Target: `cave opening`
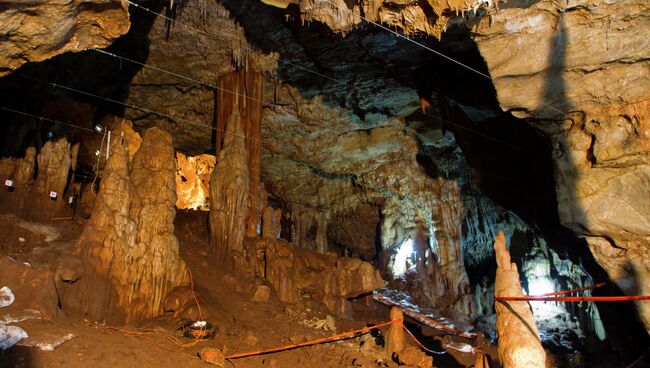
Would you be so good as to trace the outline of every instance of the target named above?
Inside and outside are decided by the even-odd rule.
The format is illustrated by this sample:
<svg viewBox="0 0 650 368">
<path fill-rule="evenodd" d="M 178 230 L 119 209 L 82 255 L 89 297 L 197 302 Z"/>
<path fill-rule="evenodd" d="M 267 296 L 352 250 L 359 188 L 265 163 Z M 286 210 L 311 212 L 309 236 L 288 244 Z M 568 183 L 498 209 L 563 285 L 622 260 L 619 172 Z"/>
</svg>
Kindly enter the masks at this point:
<svg viewBox="0 0 650 368">
<path fill-rule="evenodd" d="M 586 34 L 607 28 L 618 37 L 648 26 L 643 23 L 645 4 L 627 8 L 601 0 L 594 7 L 547 1 L 473 2 L 446 1 L 275 0 L 91 1 L 52 8 L 49 3 L 21 5 L 10 0 L 0 17 L 7 42 L 0 46 L 0 158 L 0 213 L 0 279 L 9 289 L 0 289 L 0 301 L 13 300 L 0 313 L 0 345 L 19 342 L 0 364 L 19 358 L 48 366 L 87 350 L 91 364 L 120 352 L 132 338 L 134 355 L 123 357 L 128 366 L 191 366 L 204 364 L 194 357 L 169 351 L 179 347 L 211 363 L 233 359 L 245 366 L 303 366 L 318 358 L 326 366 L 490 367 L 583 366 L 645 366 L 649 347 L 647 303 L 633 302 L 506 301 L 574 289 L 570 296 L 622 297 L 648 294 L 647 225 L 647 160 L 643 137 L 646 112 L 647 52 L 635 46 L 613 48 L 611 60 L 601 59 L 584 41 Z M 296 350 L 302 343 L 353 330 L 347 347 L 337 343 Z M 289 352 L 248 358 L 237 353 L 291 343 Z M 186 331 L 193 324 L 217 326 L 205 341 Z M 154 351 L 164 362 L 142 359 L 141 351 Z M 31 351 L 46 344 L 55 350 L 50 356 Z M 6 326 L 26 334 L 13 342 Z M 612 82 L 606 91 L 595 92 L 605 81 Z M 82 341 L 81 336 L 91 336 L 97 343 Z M 613 16 L 625 10 L 630 17 Z"/>
</svg>

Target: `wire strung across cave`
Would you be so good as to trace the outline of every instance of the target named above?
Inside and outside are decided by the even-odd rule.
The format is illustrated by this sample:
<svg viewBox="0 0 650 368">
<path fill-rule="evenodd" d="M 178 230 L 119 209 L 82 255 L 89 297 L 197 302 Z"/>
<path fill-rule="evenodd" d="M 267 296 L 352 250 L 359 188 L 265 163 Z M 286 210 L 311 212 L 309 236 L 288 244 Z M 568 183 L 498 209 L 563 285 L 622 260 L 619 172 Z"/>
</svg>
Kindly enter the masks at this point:
<svg viewBox="0 0 650 368">
<path fill-rule="evenodd" d="M 147 64 L 143 63 L 121 56 L 101 49 L 95 48 L 91 48 L 91 50 L 116 58 L 122 60 L 130 62 L 143 67 L 148 68 L 174 76 L 180 78 L 199 84 L 218 90 L 225 92 L 230 93 L 234 95 L 252 100 L 264 104 L 271 105 L 275 105 L 275 103 L 265 101 L 234 91 L 192 78 L 181 74 L 170 71 Z"/>
<path fill-rule="evenodd" d="M 123 102 L 98 95 L 85 91 L 80 90 L 70 87 L 36 78 L 30 77 L 16 73 L 17 76 L 25 79 L 38 82 L 49 85 L 53 87 L 75 92 L 88 96 L 96 98 L 127 107 L 143 111 L 148 113 L 153 114 L 173 120 L 180 121 L 210 129 L 214 131 L 220 131 L 225 133 L 225 129 L 221 129 L 202 123 L 179 117 L 174 116 L 158 111 Z M 269 141 L 264 139 L 251 138 L 245 135 L 235 134 L 235 136 L 262 143 L 266 143 Z M 91 130 L 89 129 L 70 124 L 62 123 L 66 125 L 78 127 L 82 129 Z"/>
<path fill-rule="evenodd" d="M 187 29 L 246 49 L 251 52 L 263 55 L 261 51 L 256 50 L 247 45 L 242 45 L 234 41 L 228 39 L 196 28 L 142 6 L 128 0 L 124 0 L 128 3 L 136 7 L 175 24 L 178 24 Z M 529 153 L 527 150 L 481 132 L 432 114 L 424 113 L 424 115 L 438 120 L 453 126 L 473 133 L 502 144 L 519 151 Z M 288 61 L 284 60 L 280 58 L 279 61 L 316 75 L 361 91 L 361 88 L 338 79 Z M 99 49 L 93 49 L 93 50 L 144 66 L 199 83 L 212 87 L 213 86 L 172 72 L 170 72 L 128 59 L 122 57 Z M 464 66 L 492 80 L 490 77 L 470 67 L 424 45 L 421 45 L 425 48 L 456 63 Z M 404 38 L 420 46 L 421 44 L 411 39 L 393 31 L 381 25 L 372 22 L 362 17 L 364 19 Z"/>
<path fill-rule="evenodd" d="M 354 14 L 350 9 L 342 7 L 333 3 L 328 0 L 321 0 L 321 1 L 329 4 L 340 10 L 342 10 L 359 17 L 367 22 L 372 24 L 395 35 L 399 38 L 402 38 L 426 50 L 446 59 L 463 67 L 491 81 L 495 81 L 492 77 L 473 68 L 459 61 L 429 47 L 409 37 L 371 20 L 359 14 Z M 569 118 L 568 114 L 554 107 L 543 102 L 541 104 Z"/>
</svg>

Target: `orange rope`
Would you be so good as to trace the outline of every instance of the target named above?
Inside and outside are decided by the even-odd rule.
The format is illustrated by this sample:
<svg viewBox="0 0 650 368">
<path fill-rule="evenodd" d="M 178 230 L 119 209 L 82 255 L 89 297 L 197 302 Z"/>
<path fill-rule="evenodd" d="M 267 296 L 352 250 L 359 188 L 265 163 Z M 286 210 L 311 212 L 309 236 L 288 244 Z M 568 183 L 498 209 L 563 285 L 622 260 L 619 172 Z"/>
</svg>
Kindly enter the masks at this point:
<svg viewBox="0 0 650 368">
<path fill-rule="evenodd" d="M 426 321 L 430 323 L 436 327 L 450 332 L 461 337 L 469 339 L 473 339 L 473 336 L 464 332 L 454 329 L 442 323 L 432 319 L 426 316 L 416 312 L 409 308 L 404 308 L 387 298 L 377 293 L 373 293 L 373 298 L 375 300 L 391 306 L 396 306 L 403 309 L 403 312 L 409 316 L 417 320 L 418 318 Z"/>
<path fill-rule="evenodd" d="M 346 332 L 332 336 L 301 343 L 263 350 L 244 353 L 237 354 L 226 357 L 226 359 L 234 359 L 251 356 L 259 355 L 276 352 L 293 349 L 295 348 L 314 345 L 342 339 L 342 338 L 360 333 L 369 331 L 391 325 L 395 323 L 400 323 L 404 320 L 398 319 L 400 320 L 394 320 L 377 325 L 363 328 L 357 330 Z"/>
<path fill-rule="evenodd" d="M 204 321 L 203 315 L 201 309 L 201 307 L 194 291 L 194 288 L 193 279 L 191 271 L 189 267 L 187 267 L 190 279 L 190 286 L 193 297 L 198 309 L 198 311 L 199 317 L 201 321 Z"/>
<path fill-rule="evenodd" d="M 569 293 L 584 291 L 593 289 L 601 287 L 606 285 L 605 281 L 604 283 L 600 283 L 593 285 L 581 288 L 579 288 L 563 291 L 554 292 L 542 294 L 534 295 L 535 296 L 551 296 L 560 295 L 571 294 Z"/>
</svg>

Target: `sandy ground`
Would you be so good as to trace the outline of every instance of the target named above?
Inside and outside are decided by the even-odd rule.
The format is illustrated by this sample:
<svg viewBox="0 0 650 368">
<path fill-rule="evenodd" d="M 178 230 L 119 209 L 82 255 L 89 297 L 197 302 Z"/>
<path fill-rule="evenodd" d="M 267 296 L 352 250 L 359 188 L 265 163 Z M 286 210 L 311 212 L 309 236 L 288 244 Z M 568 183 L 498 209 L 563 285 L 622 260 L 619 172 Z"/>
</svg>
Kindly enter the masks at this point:
<svg viewBox="0 0 650 368">
<path fill-rule="evenodd" d="M 250 288 L 238 280 L 237 276 L 226 273 L 211 263 L 208 249 L 207 214 L 199 212 L 180 212 L 175 223 L 183 257 L 192 271 L 195 287 L 205 318 L 217 326 L 216 338 L 198 342 L 182 337 L 177 329 L 184 323 L 168 314 L 136 326 L 105 326 L 61 309 L 52 322 L 34 319 L 16 323 L 34 338 L 60 337 L 69 334 L 76 336 L 52 351 L 42 351 L 36 348 L 16 346 L 0 354 L 0 367 L 92 367 L 96 368 L 135 367 L 208 367 L 198 358 L 197 351 L 207 347 L 223 349 L 227 355 L 292 344 L 324 337 L 388 321 L 388 308 L 378 304 L 366 305 L 363 299 L 354 302 L 354 320 L 336 320 L 336 331 L 317 328 L 314 323 L 325 320 L 326 312 L 280 302 L 273 297 L 266 303 L 250 302 Z M 379 334 L 367 334 L 341 341 L 265 355 L 242 358 L 225 363 L 225 367 L 392 367 L 397 365 L 386 359 L 380 345 L 382 338 Z M 3 256 L 10 255 L 18 260 L 29 259 L 31 248 L 47 246 L 43 236 L 17 227 L 18 218 L 0 216 L 0 240 L 5 244 L 17 244 L 14 238 L 22 237 L 26 239 L 20 247 L 14 245 L 2 249 Z M 73 244 L 83 228 L 83 221 L 64 220 L 47 223 L 61 234 L 56 244 Z M 474 359 L 471 354 L 450 354 L 442 356 L 434 356 L 436 366 L 463 367 L 471 365 Z M 439 332 L 410 325 L 430 348 L 440 348 Z"/>
</svg>

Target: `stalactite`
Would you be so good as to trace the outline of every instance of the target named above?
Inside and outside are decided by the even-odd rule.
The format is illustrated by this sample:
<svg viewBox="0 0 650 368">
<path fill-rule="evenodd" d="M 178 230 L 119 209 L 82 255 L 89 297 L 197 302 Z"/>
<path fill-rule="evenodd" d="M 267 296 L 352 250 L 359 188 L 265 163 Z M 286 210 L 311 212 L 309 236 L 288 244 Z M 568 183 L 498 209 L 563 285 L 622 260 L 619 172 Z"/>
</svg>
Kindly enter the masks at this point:
<svg viewBox="0 0 650 368">
<path fill-rule="evenodd" d="M 501 363 L 504 368 L 545 368 L 545 353 L 540 341 L 539 333 L 528 302 L 522 301 L 509 301 L 507 302 L 496 302 L 497 319 L 496 326 L 499 339 L 498 346 L 498 352 Z M 497 297 L 504 296 L 524 296 L 520 282 L 517 267 L 510 259 L 510 253 L 506 247 L 505 235 L 500 231 L 495 240 L 494 245 L 498 267 L 496 277 L 495 293 Z"/>
<path fill-rule="evenodd" d="M 127 142 L 124 136 L 116 135 L 111 145 L 111 154 L 104 171 L 99 193 L 91 216 L 76 246 L 76 251 L 89 265 L 88 275 L 82 279 L 76 294 L 65 295 L 65 303 L 78 309 L 94 318 L 117 322 L 126 322 L 150 318 L 162 313 L 162 301 L 169 291 L 188 282 L 186 266 L 179 256 L 178 243 L 173 231 L 176 198 L 174 180 L 175 166 L 171 135 L 153 127 L 145 133 L 141 146 L 133 159 L 132 169 L 129 160 Z"/>
</svg>

